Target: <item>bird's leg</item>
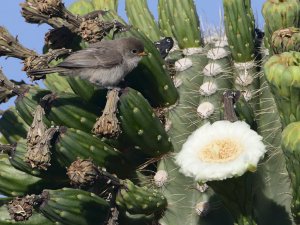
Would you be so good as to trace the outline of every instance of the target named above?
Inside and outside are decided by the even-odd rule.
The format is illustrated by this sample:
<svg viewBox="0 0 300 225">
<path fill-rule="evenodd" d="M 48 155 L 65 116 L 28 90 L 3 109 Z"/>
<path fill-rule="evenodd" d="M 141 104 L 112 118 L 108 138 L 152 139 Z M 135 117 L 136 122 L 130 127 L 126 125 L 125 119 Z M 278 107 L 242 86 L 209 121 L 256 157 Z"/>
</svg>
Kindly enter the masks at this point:
<svg viewBox="0 0 300 225">
<path fill-rule="evenodd" d="M 119 95 L 119 90 L 115 88 L 111 90 L 110 90 L 107 95 L 107 101 L 101 117 L 97 119 L 92 131 L 94 134 L 104 136 L 114 137 L 118 135 L 120 131 L 119 122 L 116 116 L 117 107 L 118 99 L 119 101 L 118 93 Z"/>
</svg>

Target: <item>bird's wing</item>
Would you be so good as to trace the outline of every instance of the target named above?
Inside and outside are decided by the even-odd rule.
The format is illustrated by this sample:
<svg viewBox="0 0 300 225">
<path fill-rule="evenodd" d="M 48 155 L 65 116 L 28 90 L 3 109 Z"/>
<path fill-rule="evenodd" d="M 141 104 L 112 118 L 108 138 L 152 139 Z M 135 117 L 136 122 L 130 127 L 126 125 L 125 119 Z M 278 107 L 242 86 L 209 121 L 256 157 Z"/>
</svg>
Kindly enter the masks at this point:
<svg viewBox="0 0 300 225">
<path fill-rule="evenodd" d="M 96 68 L 100 67 L 105 68 L 110 68 L 117 65 L 122 63 L 123 62 L 123 58 L 121 54 L 117 51 L 110 48 L 102 47 L 100 48 L 89 48 L 81 50 L 75 52 L 69 56 L 62 62 L 57 65 L 58 67 L 71 68 Z"/>
</svg>

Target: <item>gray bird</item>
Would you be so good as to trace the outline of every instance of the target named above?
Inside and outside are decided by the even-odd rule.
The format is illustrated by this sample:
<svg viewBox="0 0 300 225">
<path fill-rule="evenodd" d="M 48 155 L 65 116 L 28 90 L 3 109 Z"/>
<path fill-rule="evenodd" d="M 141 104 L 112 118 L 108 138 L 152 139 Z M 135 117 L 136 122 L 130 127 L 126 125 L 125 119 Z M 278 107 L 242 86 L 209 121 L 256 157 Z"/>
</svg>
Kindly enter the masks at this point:
<svg viewBox="0 0 300 225">
<path fill-rule="evenodd" d="M 124 38 L 113 40 L 103 40 L 97 43 L 91 44 L 88 48 L 74 52 L 66 58 L 60 63 L 54 67 L 27 71 L 28 75 L 43 75 L 57 72 L 63 75 L 72 76 L 79 76 L 80 78 L 85 79 L 99 86 L 106 87 L 111 87 L 115 86 L 130 72 L 136 67 L 143 56 L 147 55 L 144 51 L 144 46 L 141 41 L 132 37 Z"/>
</svg>

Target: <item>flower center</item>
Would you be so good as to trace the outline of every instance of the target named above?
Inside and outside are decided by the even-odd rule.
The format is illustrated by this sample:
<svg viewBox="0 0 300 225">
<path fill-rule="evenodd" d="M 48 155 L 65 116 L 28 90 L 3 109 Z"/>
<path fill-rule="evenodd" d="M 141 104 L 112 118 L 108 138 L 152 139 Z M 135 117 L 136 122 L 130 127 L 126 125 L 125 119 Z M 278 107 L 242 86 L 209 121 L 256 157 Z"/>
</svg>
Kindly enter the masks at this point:
<svg viewBox="0 0 300 225">
<path fill-rule="evenodd" d="M 242 150 L 242 147 L 240 143 L 232 139 L 224 139 L 220 140 L 215 140 L 202 148 L 199 153 L 199 157 L 202 161 L 207 162 L 224 162 L 232 160 L 238 157 Z"/>
</svg>

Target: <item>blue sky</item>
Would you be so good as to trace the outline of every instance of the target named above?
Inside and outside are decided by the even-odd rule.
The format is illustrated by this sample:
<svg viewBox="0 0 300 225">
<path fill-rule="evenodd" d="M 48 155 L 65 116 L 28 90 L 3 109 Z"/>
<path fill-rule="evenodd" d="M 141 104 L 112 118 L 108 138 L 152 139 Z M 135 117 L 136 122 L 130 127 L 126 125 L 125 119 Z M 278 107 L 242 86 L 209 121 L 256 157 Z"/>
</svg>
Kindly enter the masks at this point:
<svg viewBox="0 0 300 225">
<path fill-rule="evenodd" d="M 36 52 L 40 53 L 43 45 L 44 35 L 49 29 L 50 27 L 46 25 L 38 25 L 26 23 L 20 13 L 20 9 L 19 4 L 26 0 L 10 0 L 5 2 L 0 8 L 0 25 L 6 27 L 14 36 L 18 36 L 19 41 L 25 46 L 36 51 Z M 220 11 L 222 4 L 222 0 L 195 0 L 197 7 L 198 14 L 200 17 L 202 23 L 209 24 L 216 26 L 220 26 Z M 21 61 L 12 58 L 6 59 L 2 57 L 0 60 L 0 65 L 5 75 L 12 79 L 19 80 L 23 79 L 29 82 L 26 77 L 26 74 L 21 71 L 22 66 Z M 254 13 L 258 22 L 259 27 L 262 27 L 263 21 L 261 14 L 261 8 L 264 0 L 252 0 L 252 5 Z M 150 9 L 154 12 L 154 16 L 157 17 L 156 9 L 157 7 L 157 0 L 148 0 Z M 124 9 L 125 7 L 125 0 L 119 0 L 120 5 L 119 10 L 120 14 L 125 17 Z M 13 103 L 9 102 L 9 103 L 0 105 L 0 109 L 3 110 Z M 70 5 L 75 0 L 63 0 L 66 6 Z"/>
</svg>

